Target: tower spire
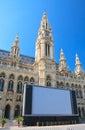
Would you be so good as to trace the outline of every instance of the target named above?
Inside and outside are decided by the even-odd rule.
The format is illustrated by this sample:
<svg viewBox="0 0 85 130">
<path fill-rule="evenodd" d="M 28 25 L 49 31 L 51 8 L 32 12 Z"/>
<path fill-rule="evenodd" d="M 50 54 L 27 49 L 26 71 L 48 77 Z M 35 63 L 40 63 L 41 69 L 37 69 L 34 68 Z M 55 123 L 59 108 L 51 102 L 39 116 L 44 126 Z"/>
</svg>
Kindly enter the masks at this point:
<svg viewBox="0 0 85 130">
<path fill-rule="evenodd" d="M 15 59 L 19 59 L 20 54 L 19 50 L 20 52 L 19 42 L 19 38 L 17 34 L 13 44 L 11 48 L 10 57 Z"/>
<path fill-rule="evenodd" d="M 59 71 L 61 72 L 65 70 L 69 70 L 68 66 L 66 62 L 66 59 L 64 55 L 63 49 L 61 49 L 60 54 L 60 58 Z"/>
<path fill-rule="evenodd" d="M 42 17 L 40 29 L 51 29 L 50 25 L 48 21 L 47 14 L 46 16 L 46 12 L 45 10 Z"/>
<path fill-rule="evenodd" d="M 78 56 L 78 54 L 76 54 L 76 60 L 75 67 L 76 65 L 75 69 L 75 73 L 76 75 L 80 75 L 84 73 L 80 60 Z"/>
<path fill-rule="evenodd" d="M 48 19 L 46 13 L 47 12 L 44 12 L 42 18 L 39 31 L 38 30 L 38 35 L 36 43 L 36 47 L 35 60 L 35 61 L 39 62 L 38 61 L 43 58 L 45 59 L 49 59 L 54 60 L 54 46 L 52 34 L 52 30 L 49 24 Z"/>
</svg>

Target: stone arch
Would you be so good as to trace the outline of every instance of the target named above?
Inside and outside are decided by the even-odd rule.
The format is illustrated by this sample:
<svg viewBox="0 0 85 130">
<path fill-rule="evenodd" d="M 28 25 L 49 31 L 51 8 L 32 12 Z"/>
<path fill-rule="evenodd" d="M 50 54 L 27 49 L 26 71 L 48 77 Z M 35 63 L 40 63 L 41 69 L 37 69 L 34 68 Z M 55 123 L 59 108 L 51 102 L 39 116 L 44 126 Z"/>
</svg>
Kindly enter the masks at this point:
<svg viewBox="0 0 85 130">
<path fill-rule="evenodd" d="M 34 77 L 31 77 L 30 79 L 30 83 L 33 84 L 34 84 L 35 80 Z"/>
<path fill-rule="evenodd" d="M 25 76 L 24 81 L 30 82 L 29 81 L 29 77 L 27 76 Z"/>
<path fill-rule="evenodd" d="M 14 74 L 10 74 L 9 77 L 9 79 L 13 79 L 11 80 L 15 79 L 15 78 Z"/>
<path fill-rule="evenodd" d="M 9 119 L 10 117 L 10 112 L 11 108 L 9 104 L 8 103 L 5 107 L 5 118 Z"/>
<path fill-rule="evenodd" d="M 59 85 L 59 81 L 57 81 L 56 84 L 57 88 Z"/>
<path fill-rule="evenodd" d="M 66 86 L 66 87 L 70 87 L 70 85 L 67 81 Z"/>
<path fill-rule="evenodd" d="M 63 81 L 61 81 L 59 85 L 63 87 L 64 85 Z"/>
<path fill-rule="evenodd" d="M 79 88 L 81 88 L 81 85 L 79 83 Z"/>
<path fill-rule="evenodd" d="M 18 76 L 18 80 L 19 80 L 23 81 L 23 77 L 24 76 L 20 75 Z"/>
<path fill-rule="evenodd" d="M 6 75 L 3 71 L 1 74 L 0 72 L 0 77 L 5 78 L 6 76 Z"/>
<path fill-rule="evenodd" d="M 71 87 L 74 88 L 74 84 L 72 82 Z"/>
<path fill-rule="evenodd" d="M 75 88 L 79 87 L 77 86 L 79 85 L 75 84 Z"/>
</svg>

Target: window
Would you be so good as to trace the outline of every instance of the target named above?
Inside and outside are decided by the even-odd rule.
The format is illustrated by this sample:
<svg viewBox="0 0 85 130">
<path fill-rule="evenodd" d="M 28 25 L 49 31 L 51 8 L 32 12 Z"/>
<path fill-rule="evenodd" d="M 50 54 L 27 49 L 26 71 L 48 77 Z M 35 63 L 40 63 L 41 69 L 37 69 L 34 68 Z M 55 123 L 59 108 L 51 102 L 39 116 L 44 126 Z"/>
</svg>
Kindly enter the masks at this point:
<svg viewBox="0 0 85 130">
<path fill-rule="evenodd" d="M 50 45 L 46 43 L 45 46 L 45 52 L 46 56 L 50 57 Z"/>
<path fill-rule="evenodd" d="M 13 74 L 10 74 L 9 79 L 14 79 L 15 78 Z"/>
<path fill-rule="evenodd" d="M 51 77 L 48 75 L 46 79 L 46 86 L 51 86 Z"/>
<path fill-rule="evenodd" d="M 20 82 L 22 81 L 18 82 L 17 87 L 17 93 L 22 93 L 22 82 Z"/>
<path fill-rule="evenodd" d="M 10 80 L 8 86 L 8 90 L 13 90 L 13 82 L 14 81 Z"/>
<path fill-rule="evenodd" d="M 23 76 L 21 74 L 18 78 L 18 80 L 23 80 Z"/>
<path fill-rule="evenodd" d="M 35 81 L 33 77 L 30 78 L 30 83 L 33 84 L 34 84 Z"/>
<path fill-rule="evenodd" d="M 0 89 L 2 92 L 4 85 L 4 80 L 2 79 L 0 79 Z"/>
<path fill-rule="evenodd" d="M 29 81 L 29 79 L 27 75 L 24 79 L 24 81 Z"/>
</svg>

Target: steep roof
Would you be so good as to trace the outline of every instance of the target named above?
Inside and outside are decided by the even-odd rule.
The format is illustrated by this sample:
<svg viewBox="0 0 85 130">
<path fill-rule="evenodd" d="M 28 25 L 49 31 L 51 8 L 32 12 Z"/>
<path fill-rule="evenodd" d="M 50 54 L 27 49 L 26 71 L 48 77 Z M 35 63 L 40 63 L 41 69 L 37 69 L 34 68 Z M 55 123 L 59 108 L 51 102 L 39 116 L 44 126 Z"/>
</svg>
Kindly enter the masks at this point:
<svg viewBox="0 0 85 130">
<path fill-rule="evenodd" d="M 35 60 L 35 58 L 28 56 L 22 55 L 21 53 L 20 58 L 20 62 L 31 64 L 33 64 Z M 10 52 L 9 51 L 1 50 L 0 48 L 0 58 L 6 59 L 10 58 L 9 57 Z"/>
</svg>

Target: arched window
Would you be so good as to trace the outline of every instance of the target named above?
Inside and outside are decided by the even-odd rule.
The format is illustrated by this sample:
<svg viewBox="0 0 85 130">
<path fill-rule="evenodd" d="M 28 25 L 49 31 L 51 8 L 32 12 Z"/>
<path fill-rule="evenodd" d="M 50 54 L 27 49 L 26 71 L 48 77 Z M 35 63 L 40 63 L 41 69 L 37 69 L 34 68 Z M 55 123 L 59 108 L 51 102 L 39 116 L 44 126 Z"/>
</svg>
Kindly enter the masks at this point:
<svg viewBox="0 0 85 130">
<path fill-rule="evenodd" d="M 64 84 L 63 82 L 62 82 L 60 82 L 60 86 L 62 86 L 63 88 Z"/>
<path fill-rule="evenodd" d="M 27 75 L 24 79 L 24 81 L 29 81 L 29 79 Z"/>
<path fill-rule="evenodd" d="M 70 87 L 69 83 L 66 83 L 66 87 Z"/>
<path fill-rule="evenodd" d="M 56 84 L 57 87 L 59 87 L 59 81 L 57 81 Z"/>
<path fill-rule="evenodd" d="M 5 108 L 5 118 L 9 119 L 10 117 L 10 112 L 11 108 L 9 104 L 7 104 Z"/>
<path fill-rule="evenodd" d="M 78 86 L 76 83 L 75 85 L 76 89 Z"/>
<path fill-rule="evenodd" d="M 13 84 L 14 84 L 12 80 L 10 80 L 8 84 L 8 90 L 13 90 Z"/>
<path fill-rule="evenodd" d="M 46 79 L 46 86 L 51 86 L 51 77 L 48 75 Z"/>
<path fill-rule="evenodd" d="M 15 76 L 12 74 L 10 74 L 9 79 L 15 79 Z"/>
<path fill-rule="evenodd" d="M 17 85 L 17 91 L 15 92 L 19 93 L 22 93 L 22 82 L 20 80 Z"/>
<path fill-rule="evenodd" d="M 0 90 L 3 91 L 4 84 L 4 80 L 2 79 L 0 79 Z"/>
<path fill-rule="evenodd" d="M 3 71 L 0 75 L 0 77 L 5 78 L 5 73 Z"/>
<path fill-rule="evenodd" d="M 33 84 L 34 84 L 35 81 L 33 77 L 30 78 L 30 83 Z"/>
<path fill-rule="evenodd" d="M 46 43 L 45 46 L 45 55 L 49 57 L 50 57 L 50 45 Z"/>
<path fill-rule="evenodd" d="M 21 81 L 23 80 L 23 76 L 21 74 L 18 78 L 18 80 L 22 80 Z"/>
<path fill-rule="evenodd" d="M 74 84 L 72 82 L 71 87 L 74 88 Z"/>
</svg>

